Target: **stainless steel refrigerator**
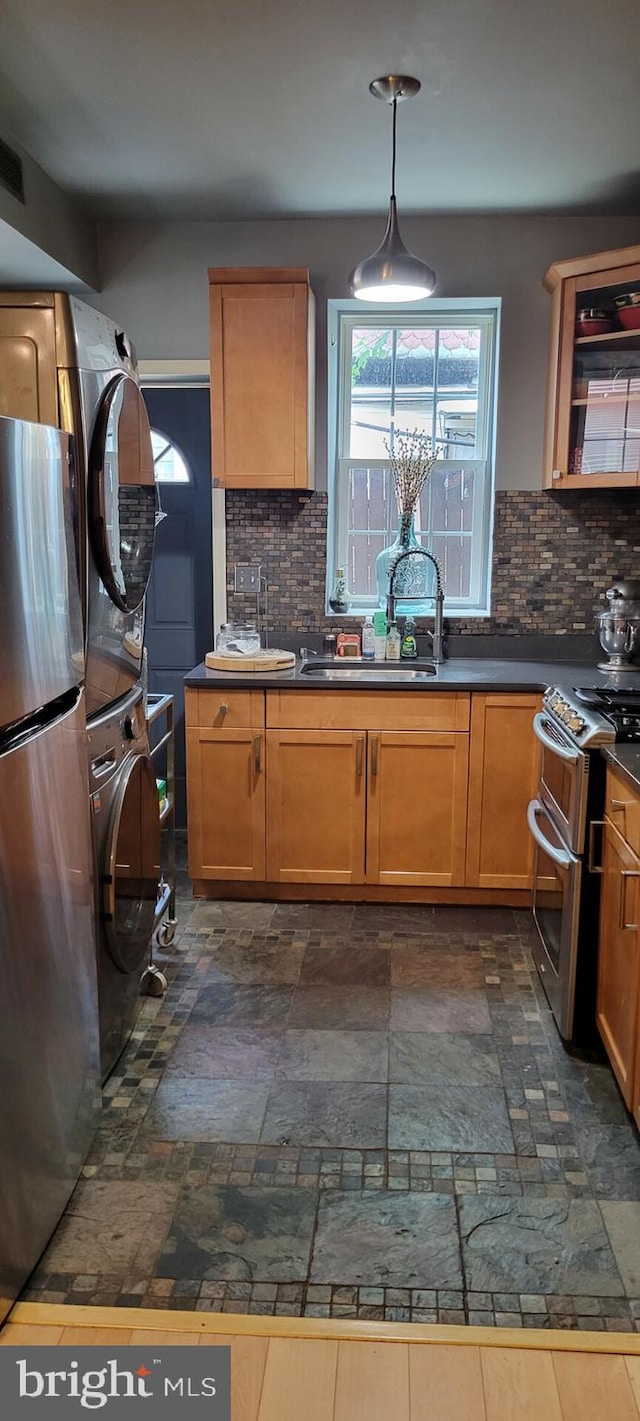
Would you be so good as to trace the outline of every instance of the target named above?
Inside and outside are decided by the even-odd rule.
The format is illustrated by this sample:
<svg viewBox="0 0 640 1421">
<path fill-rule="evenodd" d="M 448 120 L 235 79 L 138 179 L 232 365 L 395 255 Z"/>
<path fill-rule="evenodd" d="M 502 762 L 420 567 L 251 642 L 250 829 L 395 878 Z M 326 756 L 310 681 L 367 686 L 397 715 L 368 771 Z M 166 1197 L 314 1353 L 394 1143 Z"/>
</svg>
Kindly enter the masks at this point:
<svg viewBox="0 0 640 1421">
<path fill-rule="evenodd" d="M 99 1106 L 98 1022 L 86 736 L 83 691 L 84 657 L 74 530 L 69 437 L 55 429 L 0 417 L 0 1320 L 6 1313 L 47 1245 L 77 1180 L 95 1128 Z"/>
</svg>

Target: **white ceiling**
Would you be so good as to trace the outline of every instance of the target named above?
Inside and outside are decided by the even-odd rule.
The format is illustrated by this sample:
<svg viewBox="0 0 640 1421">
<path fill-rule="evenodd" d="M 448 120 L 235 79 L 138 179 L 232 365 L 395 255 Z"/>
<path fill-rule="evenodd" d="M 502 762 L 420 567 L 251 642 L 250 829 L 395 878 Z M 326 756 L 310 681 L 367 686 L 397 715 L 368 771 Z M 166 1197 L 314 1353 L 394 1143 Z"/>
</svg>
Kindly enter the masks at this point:
<svg viewBox="0 0 640 1421">
<path fill-rule="evenodd" d="M 372 212 L 384 209 L 388 193 L 390 112 L 368 95 L 369 79 L 389 71 L 413 73 L 424 85 L 417 99 L 399 109 L 399 211 L 539 210 L 570 209 L 604 213 L 640 211 L 640 5 L 634 0 L 399 0 L 170 0 L 3 0 L 0 24 L 0 135 L 21 145 L 59 185 L 103 218 L 207 219 Z"/>
</svg>

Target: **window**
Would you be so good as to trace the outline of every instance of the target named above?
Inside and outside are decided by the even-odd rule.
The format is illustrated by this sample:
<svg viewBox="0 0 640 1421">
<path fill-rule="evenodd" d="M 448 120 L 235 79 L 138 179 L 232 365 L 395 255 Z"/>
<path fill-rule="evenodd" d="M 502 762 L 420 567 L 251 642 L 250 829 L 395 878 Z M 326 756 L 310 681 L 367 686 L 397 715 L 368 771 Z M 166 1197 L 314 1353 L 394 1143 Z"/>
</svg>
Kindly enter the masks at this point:
<svg viewBox="0 0 640 1421">
<path fill-rule="evenodd" d="M 190 479 L 190 474 L 186 463 L 182 455 L 173 443 L 164 435 L 156 429 L 151 429 L 151 439 L 156 483 L 188 483 Z"/>
<path fill-rule="evenodd" d="M 332 473 L 329 492 L 328 593 L 337 565 L 345 567 L 353 612 L 365 612 L 378 605 L 375 572 L 376 556 L 396 537 L 397 517 L 389 451 L 395 433 L 419 431 L 429 434 L 440 455 L 416 509 L 415 524 L 418 539 L 436 555 L 442 570 L 448 615 L 488 615 L 489 609 L 494 462 L 499 299 L 482 301 L 427 301 L 391 311 L 385 306 L 363 308 L 358 301 L 329 301 L 330 419 L 329 444 Z"/>
</svg>

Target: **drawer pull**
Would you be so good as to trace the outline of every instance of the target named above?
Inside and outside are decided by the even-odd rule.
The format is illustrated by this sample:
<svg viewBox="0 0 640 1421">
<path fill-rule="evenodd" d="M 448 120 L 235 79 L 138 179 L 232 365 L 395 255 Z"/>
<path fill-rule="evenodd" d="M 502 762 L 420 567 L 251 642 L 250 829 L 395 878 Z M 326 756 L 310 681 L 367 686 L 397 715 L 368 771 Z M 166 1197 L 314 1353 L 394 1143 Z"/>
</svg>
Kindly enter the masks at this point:
<svg viewBox="0 0 640 1421">
<path fill-rule="evenodd" d="M 629 879 L 636 879 L 640 878 L 640 872 L 631 870 L 621 870 L 621 874 L 620 911 L 619 927 L 623 931 L 631 930 L 636 931 L 638 927 L 638 923 L 627 923 L 625 919 L 626 895 L 626 881 Z"/>
<path fill-rule="evenodd" d="M 224 718 L 228 713 L 228 705 L 224 703 L 220 703 L 218 707 L 217 713 L 217 717 Z"/>
<path fill-rule="evenodd" d="M 624 801 L 613 798 L 609 801 L 611 810 L 624 810 L 634 802 L 631 800 Z"/>
<path fill-rule="evenodd" d="M 262 735 L 255 735 L 253 741 L 253 749 L 254 771 L 257 776 L 261 771 L 261 757 Z"/>
</svg>

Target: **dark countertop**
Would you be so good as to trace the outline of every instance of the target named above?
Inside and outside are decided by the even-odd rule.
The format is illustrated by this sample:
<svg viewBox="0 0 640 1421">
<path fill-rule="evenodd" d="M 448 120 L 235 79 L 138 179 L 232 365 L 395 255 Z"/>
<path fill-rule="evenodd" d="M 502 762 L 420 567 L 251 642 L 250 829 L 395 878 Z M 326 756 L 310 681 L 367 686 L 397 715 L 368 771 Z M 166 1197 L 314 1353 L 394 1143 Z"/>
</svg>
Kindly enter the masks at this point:
<svg viewBox="0 0 640 1421">
<path fill-rule="evenodd" d="M 202 662 L 184 677 L 184 684 L 191 688 L 219 690 L 223 687 L 251 689 L 274 689 L 326 691 L 409 690 L 429 693 L 443 689 L 456 690 L 532 692 L 544 690 L 548 685 L 601 687 L 612 683 L 608 674 L 597 669 L 595 655 L 591 661 L 529 660 L 453 657 L 438 668 L 437 674 L 425 681 L 415 682 L 392 681 L 388 672 L 381 672 L 379 678 L 369 677 L 364 681 L 335 679 L 327 680 L 302 673 L 300 661 L 290 671 L 254 673 L 211 671 Z M 615 678 L 615 687 L 640 690 L 640 674 L 631 672 Z M 419 667 L 420 661 L 399 663 L 401 667 Z M 354 662 L 345 658 L 345 666 L 353 666 Z M 365 663 L 372 672 L 375 663 Z"/>
<path fill-rule="evenodd" d="M 602 752 L 607 760 L 617 769 L 621 770 L 635 790 L 640 791 L 640 746 L 636 744 L 626 744 L 622 743 L 604 747 Z"/>
</svg>

